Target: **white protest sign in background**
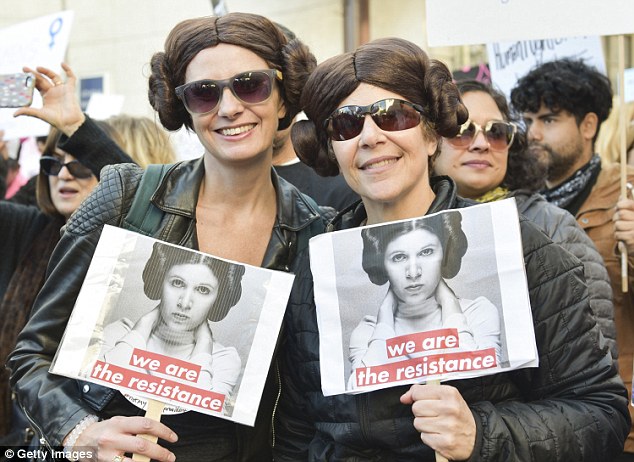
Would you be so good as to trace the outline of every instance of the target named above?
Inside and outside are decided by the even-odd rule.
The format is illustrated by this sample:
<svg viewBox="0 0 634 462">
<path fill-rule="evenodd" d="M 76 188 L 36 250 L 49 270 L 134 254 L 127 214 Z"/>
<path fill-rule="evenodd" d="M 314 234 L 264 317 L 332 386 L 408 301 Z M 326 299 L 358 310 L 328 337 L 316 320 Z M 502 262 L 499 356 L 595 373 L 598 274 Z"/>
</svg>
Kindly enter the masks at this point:
<svg viewBox="0 0 634 462">
<path fill-rule="evenodd" d="M 520 77 L 526 74 L 534 67 L 546 62 L 567 57 L 575 59 L 581 59 L 587 64 L 595 67 L 601 72 L 606 74 L 605 62 L 600 36 L 586 37 L 543 39 L 488 43 L 487 45 L 488 60 L 493 84 L 509 98 L 510 91 Z"/>
<path fill-rule="evenodd" d="M 482 0 L 475 1 L 454 0 L 426 0 L 428 45 L 432 47 L 491 43 L 496 42 L 542 38 L 573 37 L 593 35 L 610 35 L 634 33 L 634 1 L 630 0 Z"/>
<path fill-rule="evenodd" d="M 64 11 L 24 22 L 0 30 L 0 74 L 21 72 L 24 66 L 32 67 L 43 66 L 58 71 L 62 70 L 60 64 L 64 59 L 69 40 L 74 15 L 73 11 Z M 0 129 L 5 130 L 5 139 L 12 139 L 21 137 L 47 135 L 49 130 L 49 125 L 32 117 L 13 118 L 14 108 L 1 108 L 0 113 Z M 41 107 L 41 98 L 36 89 L 32 107 Z"/>
<path fill-rule="evenodd" d="M 634 101 L 634 68 L 628 68 L 630 69 L 625 69 L 624 74 L 624 98 L 625 102 Z"/>
</svg>

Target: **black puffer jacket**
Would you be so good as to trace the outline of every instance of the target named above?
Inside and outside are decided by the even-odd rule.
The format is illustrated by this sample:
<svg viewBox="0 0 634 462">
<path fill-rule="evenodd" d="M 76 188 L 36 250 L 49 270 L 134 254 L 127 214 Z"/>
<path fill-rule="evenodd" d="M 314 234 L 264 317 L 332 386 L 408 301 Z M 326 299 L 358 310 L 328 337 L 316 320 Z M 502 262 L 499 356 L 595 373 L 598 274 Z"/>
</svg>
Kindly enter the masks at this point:
<svg viewBox="0 0 634 462">
<path fill-rule="evenodd" d="M 129 164 L 104 168 L 99 185 L 71 218 L 50 262 L 48 278 L 34 305 L 32 316 L 19 338 L 8 364 L 12 371 L 11 382 L 22 406 L 27 412 L 35 427 L 50 445 L 60 445 L 63 439 L 85 415 L 94 414 L 106 418 L 116 415 L 134 415 L 143 413 L 129 404 L 120 393 L 108 388 L 53 375 L 48 372 L 88 268 L 104 224 L 120 226 L 131 205 L 142 171 L 138 166 Z M 162 421 L 180 434 L 180 442 L 204 448 L 215 441 L 227 441 L 230 448 L 237 448 L 237 461 L 270 460 L 271 417 L 279 386 L 276 380 L 277 373 L 270 372 L 254 428 L 235 424 L 229 421 L 193 412 L 174 416 L 163 416 Z M 167 174 L 152 198 L 153 203 L 165 212 L 156 238 L 197 250 L 195 210 L 200 185 L 204 175 L 203 158 L 176 164 Z M 277 195 L 277 215 L 262 267 L 284 271 L 293 271 L 299 234 L 304 230 L 314 230 L 310 223 L 323 221 L 319 211 L 295 188 L 271 171 Z M 179 456 L 179 446 L 167 446 Z"/>
<path fill-rule="evenodd" d="M 594 313 L 599 327 L 605 338 L 614 359 L 618 359 L 618 350 L 616 340 L 616 327 L 614 321 L 614 315 L 613 294 L 609 275 L 603 260 L 593 241 L 578 224 L 575 218 L 566 210 L 546 201 L 544 197 L 538 194 L 532 194 L 521 191 L 514 191 L 511 195 L 516 200 L 518 211 L 547 234 L 555 243 L 560 245 L 581 260 L 584 267 L 584 274 L 588 287 L 590 302 L 590 306 Z"/>
<path fill-rule="evenodd" d="M 580 261 L 553 243 L 531 223 L 522 218 L 521 228 L 527 277 L 539 355 L 539 366 L 473 379 L 447 382 L 457 388 L 472 410 L 477 428 L 476 444 L 470 461 L 588 461 L 607 461 L 620 452 L 629 429 L 628 397 L 588 305 L 588 294 Z M 307 260 L 299 270 L 285 321 L 286 333 L 282 364 L 282 393 L 276 416 L 276 442 L 274 453 L 275 461 L 435 461 L 434 451 L 422 443 L 413 425 L 411 407 L 400 404 L 399 398 L 408 388 L 403 386 L 355 395 L 322 396 L 320 382 L 319 341 L 310 269 Z M 429 213 L 471 204 L 455 196 L 455 186 L 450 179 L 441 176 L 432 183 L 436 196 Z M 333 223 L 333 230 L 359 226 L 366 216 L 361 204 L 339 216 Z"/>
</svg>

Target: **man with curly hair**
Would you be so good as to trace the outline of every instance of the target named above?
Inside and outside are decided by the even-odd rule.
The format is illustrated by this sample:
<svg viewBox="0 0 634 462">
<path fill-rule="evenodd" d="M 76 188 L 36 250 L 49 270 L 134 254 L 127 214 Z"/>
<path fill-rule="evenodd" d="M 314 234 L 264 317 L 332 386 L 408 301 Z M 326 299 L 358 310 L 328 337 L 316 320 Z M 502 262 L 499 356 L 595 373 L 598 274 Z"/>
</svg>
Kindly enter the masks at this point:
<svg viewBox="0 0 634 462">
<path fill-rule="evenodd" d="M 594 242 L 604 260 L 609 273 L 613 290 L 620 374 L 632 396 L 634 338 L 634 199 L 620 197 L 620 164 L 602 165 L 599 154 L 594 151 L 594 145 L 601 125 L 607 118 L 612 107 L 612 92 L 609 79 L 597 70 L 578 60 L 563 59 L 541 64 L 519 80 L 511 92 L 511 102 L 514 109 L 521 113 L 527 129 L 530 153 L 536 156 L 547 165 L 546 189 L 541 192 L 547 200 L 569 211 Z M 624 294 L 621 281 L 621 264 L 617 244 L 620 240 L 625 244 L 629 258 L 629 291 Z M 634 461 L 634 428 L 626 440 L 624 453 L 617 461 Z M 634 183 L 634 168 L 627 167 L 628 181 Z M 630 405 L 630 414 L 634 414 Z"/>
</svg>

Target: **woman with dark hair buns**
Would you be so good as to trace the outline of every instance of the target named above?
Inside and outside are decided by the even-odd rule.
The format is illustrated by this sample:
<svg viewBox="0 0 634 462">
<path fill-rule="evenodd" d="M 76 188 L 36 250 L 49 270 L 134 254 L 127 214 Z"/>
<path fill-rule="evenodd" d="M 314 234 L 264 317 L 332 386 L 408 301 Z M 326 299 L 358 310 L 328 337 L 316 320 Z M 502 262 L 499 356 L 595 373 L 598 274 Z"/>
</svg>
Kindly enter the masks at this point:
<svg viewBox="0 0 634 462">
<path fill-rule="evenodd" d="M 461 227 L 462 216 L 458 210 L 418 220 L 400 222 L 384 227 L 370 227 L 360 231 L 363 242 L 362 266 L 372 283 L 381 286 L 389 282 L 389 288 L 376 316 L 366 316 L 353 331 L 350 340 L 350 359 L 353 370 L 359 367 L 366 367 L 390 362 L 387 356 L 386 339 L 436 329 L 453 328 L 458 330 L 460 349 L 467 350 L 494 348 L 499 355 L 500 347 L 500 316 L 496 307 L 484 297 L 468 300 L 457 296 L 444 279 L 456 277 L 468 247 L 467 239 Z"/>
<path fill-rule="evenodd" d="M 300 109 L 299 93 L 317 61 L 301 39 L 288 39 L 276 25 L 262 16 L 245 13 L 231 13 L 218 17 L 202 17 L 181 21 L 170 31 L 162 51 L 153 54 L 150 63 L 148 99 L 166 130 L 177 130 L 184 126 L 196 133 L 205 151 L 200 158 L 173 164 L 151 195 L 149 207 L 155 207 L 162 213 L 154 238 L 237 262 L 285 272 L 294 271 L 298 255 L 306 251 L 309 237 L 324 230 L 322 211 L 315 203 L 277 175 L 272 167 L 273 141 L 278 130 L 286 128 Z M 100 462 L 127 461 L 132 453 L 167 462 L 177 460 L 240 461 L 270 459 L 272 415 L 280 389 L 272 363 L 253 428 L 197 412 L 162 416 L 160 423 L 138 416 L 143 412 L 120 393 L 99 385 L 87 384 L 47 373 L 105 224 L 123 227 L 144 170 L 128 164 L 103 170 L 99 186 L 70 219 L 50 263 L 48 278 L 33 308 L 32 315 L 9 359 L 12 386 L 46 445 L 97 449 Z M 75 96 L 74 74 L 64 65 L 68 80 L 47 68 L 28 69 L 36 75 L 36 85 L 43 97 L 43 108 L 20 108 L 15 114 L 40 117 L 63 131 L 62 149 L 72 154 L 79 148 L 99 154 L 119 149 L 82 113 Z M 156 444 L 139 437 L 144 433 L 160 438 Z"/>
<path fill-rule="evenodd" d="M 307 258 L 299 264 L 285 319 L 286 346 L 282 351 L 282 391 L 276 413 L 275 461 L 435 461 L 435 452 L 451 460 L 492 461 L 546 460 L 551 461 L 608 461 L 621 451 L 629 429 L 628 396 L 590 308 L 581 262 L 552 241 L 533 224 L 520 217 L 520 225 L 526 275 L 531 304 L 539 366 L 435 385 L 396 386 L 363 393 L 324 396 L 321 386 L 320 341 L 310 265 Z M 432 59 L 417 45 L 397 37 L 374 40 L 350 52 L 326 60 L 316 68 L 302 91 L 301 104 L 308 119 L 296 122 L 291 133 L 299 157 L 323 175 L 341 174 L 362 200 L 343 210 L 327 227 L 330 231 L 416 218 L 473 204 L 457 196 L 456 185 L 449 177 L 430 177 L 430 164 L 439 151 L 442 138 L 454 138 L 469 116 L 447 66 Z M 449 256 L 458 259 L 461 250 L 448 250 Z"/>
</svg>

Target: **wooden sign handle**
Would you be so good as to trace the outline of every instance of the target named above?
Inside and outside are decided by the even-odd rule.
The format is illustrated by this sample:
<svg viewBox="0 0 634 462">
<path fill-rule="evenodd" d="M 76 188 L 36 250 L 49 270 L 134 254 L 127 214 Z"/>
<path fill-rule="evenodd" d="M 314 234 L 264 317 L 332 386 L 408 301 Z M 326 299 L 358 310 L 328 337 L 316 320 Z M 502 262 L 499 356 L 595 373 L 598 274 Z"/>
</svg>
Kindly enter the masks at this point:
<svg viewBox="0 0 634 462">
<path fill-rule="evenodd" d="M 624 83 L 624 47 L 624 36 L 619 34 L 618 41 L 618 52 L 619 78 L 618 82 L 619 92 L 619 105 L 620 147 L 620 183 L 621 197 L 626 199 L 632 187 L 627 182 L 627 158 L 626 135 L 627 127 L 624 94 L 625 90 Z M 618 242 L 618 248 L 621 258 L 621 284 L 623 293 L 628 293 L 628 252 L 623 242 Z"/>
<path fill-rule="evenodd" d="M 148 399 L 148 403 L 145 415 L 144 416 L 156 421 L 160 421 L 165 405 L 163 402 L 151 399 Z M 132 460 L 140 462 L 150 462 L 150 458 L 144 455 L 134 453 L 132 459 Z M 155 435 L 141 434 L 138 436 L 151 442 L 156 443 L 158 438 Z"/>
</svg>

